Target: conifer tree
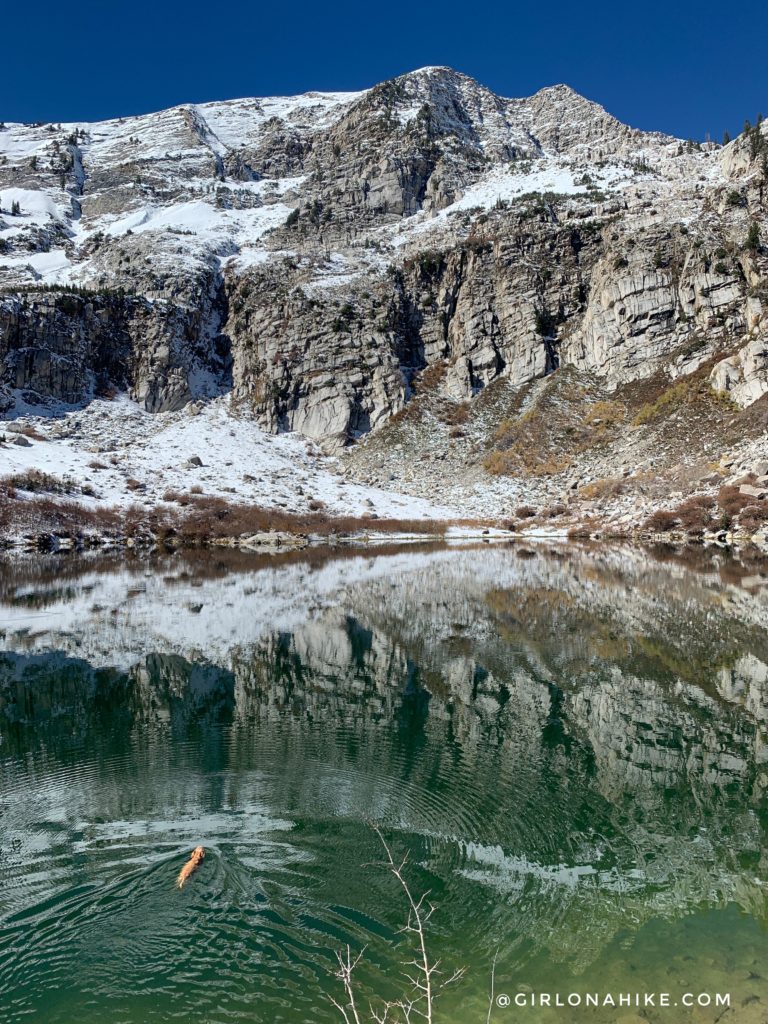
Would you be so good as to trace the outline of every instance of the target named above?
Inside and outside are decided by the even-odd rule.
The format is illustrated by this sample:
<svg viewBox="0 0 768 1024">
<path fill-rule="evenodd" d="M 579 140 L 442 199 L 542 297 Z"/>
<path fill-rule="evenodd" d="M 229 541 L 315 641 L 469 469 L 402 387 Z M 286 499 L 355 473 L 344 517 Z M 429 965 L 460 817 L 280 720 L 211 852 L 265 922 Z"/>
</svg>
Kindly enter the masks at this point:
<svg viewBox="0 0 768 1024">
<path fill-rule="evenodd" d="M 757 252 L 760 248 L 760 232 L 758 223 L 754 220 L 750 227 L 745 243 L 745 248 L 752 252 Z"/>
</svg>

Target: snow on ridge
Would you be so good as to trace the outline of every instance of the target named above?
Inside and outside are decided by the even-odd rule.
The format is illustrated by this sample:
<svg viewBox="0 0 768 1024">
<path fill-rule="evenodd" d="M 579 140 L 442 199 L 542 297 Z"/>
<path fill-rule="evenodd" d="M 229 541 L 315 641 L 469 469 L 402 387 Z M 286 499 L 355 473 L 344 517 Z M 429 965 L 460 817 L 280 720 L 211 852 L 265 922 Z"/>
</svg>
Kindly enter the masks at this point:
<svg viewBox="0 0 768 1024">
<path fill-rule="evenodd" d="M 10 209 L 14 202 L 18 202 L 22 210 L 22 216 L 25 223 L 32 223 L 43 225 L 51 221 L 64 222 L 70 210 L 70 203 L 58 204 L 49 193 L 42 190 L 17 187 L 1 187 L 0 192 L 0 207 L 4 210 Z"/>
<path fill-rule="evenodd" d="M 251 147 L 262 145 L 273 117 L 298 133 L 316 133 L 327 129 L 371 90 L 356 92 L 308 92 L 298 96 L 236 99 L 179 105 L 154 113 L 87 124 L 74 122 L 57 126 L 9 125 L 0 134 L 0 152 L 21 168 L 35 155 L 47 163 L 51 143 L 64 144 L 62 133 L 78 131 L 77 145 L 91 186 L 78 198 L 49 183 L 37 189 L 0 188 L 0 207 L 6 211 L 18 200 L 22 217 L 0 216 L 0 239 L 16 250 L 0 255 L 0 277 L 6 283 L 87 284 L 99 274 L 86 244 L 99 231 L 112 239 L 155 232 L 149 260 L 165 270 L 194 271 L 219 259 L 239 272 L 268 261 L 271 253 L 265 235 L 283 225 L 291 212 L 314 196 L 312 175 L 296 174 L 297 167 L 285 166 L 286 177 L 242 181 L 221 175 L 223 160 Z M 391 251 L 434 227 L 441 228 L 451 214 L 492 207 L 498 201 L 513 201 L 528 192 L 586 195 L 588 186 L 577 181 L 587 170 L 598 189 L 615 192 L 626 180 L 643 181 L 640 171 L 629 172 L 627 160 L 650 165 L 671 202 L 676 199 L 675 190 L 695 172 L 713 182 L 722 171 L 710 152 L 681 156 L 673 152 L 678 143 L 658 133 L 630 133 L 608 165 L 595 163 L 590 132 L 580 138 L 580 112 L 587 103 L 599 118 L 612 116 L 565 85 L 547 86 L 526 99 L 504 99 L 462 73 L 440 66 L 427 66 L 399 77 L 412 83 L 396 114 L 403 127 L 415 118 L 442 75 L 461 96 L 472 121 L 471 142 L 491 158 L 490 170 L 436 215 L 422 212 L 385 227 L 373 227 L 372 235 Z M 346 247 L 355 265 L 335 280 L 322 274 L 310 287 L 343 286 L 370 268 L 370 261 Z M 37 237 L 27 253 L 23 239 L 29 229 L 47 229 L 50 253 L 35 252 Z M 154 195 L 134 179 L 149 162 L 160 181 Z M 510 165 L 507 161 L 510 150 L 536 153 L 530 160 Z M 541 149 L 535 139 L 543 126 L 556 137 Z M 568 136 L 567 155 L 558 154 L 557 132 L 563 128 Z M 117 202 L 110 202 L 113 172 Z M 194 236 L 180 242 L 178 234 Z"/>
<path fill-rule="evenodd" d="M 490 210 L 498 203 L 507 203 L 530 195 L 587 196 L 590 184 L 602 191 L 610 192 L 642 177 L 619 163 L 588 171 L 589 185 L 584 178 L 586 168 L 566 159 L 541 158 L 527 162 L 521 167 L 513 163 L 493 167 L 475 183 L 467 187 L 460 199 L 432 215 L 421 213 L 403 222 L 392 239 L 394 246 L 401 246 L 414 237 L 445 227 L 451 217 L 459 213 L 477 210 Z"/>
<path fill-rule="evenodd" d="M 313 126 L 319 129 L 327 127 L 350 106 L 363 97 L 368 90 L 357 92 L 310 92 L 295 96 L 271 97 L 258 97 L 209 102 L 195 105 L 194 109 L 199 112 L 219 140 L 231 150 L 255 142 L 265 123 L 273 118 L 299 124 L 301 117 L 311 113 Z"/>
<path fill-rule="evenodd" d="M 53 249 L 47 252 L 31 253 L 19 256 L 9 256 L 0 261 L 0 269 L 21 269 L 30 268 L 35 279 L 50 284 L 57 284 L 70 283 L 73 266 L 64 249 Z"/>
</svg>

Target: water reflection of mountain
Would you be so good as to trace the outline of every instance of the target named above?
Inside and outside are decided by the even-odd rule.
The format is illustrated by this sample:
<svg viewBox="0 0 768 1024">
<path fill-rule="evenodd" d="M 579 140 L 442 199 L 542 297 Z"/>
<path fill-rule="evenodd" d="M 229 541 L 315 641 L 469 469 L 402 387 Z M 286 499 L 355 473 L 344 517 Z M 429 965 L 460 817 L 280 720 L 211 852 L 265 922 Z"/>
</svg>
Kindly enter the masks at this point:
<svg viewBox="0 0 768 1024">
<path fill-rule="evenodd" d="M 478 884 L 501 904 L 494 921 L 498 939 L 525 934 L 558 955 L 586 964 L 615 931 L 650 918 L 733 901 L 757 916 L 765 915 L 768 692 L 768 601 L 763 587 L 747 592 L 715 575 L 652 562 L 639 555 L 483 550 L 354 560 L 309 571 L 296 564 L 281 569 L 197 579 L 119 573 L 70 581 L 66 599 L 25 601 L 43 620 L 12 610 L 0 662 L 0 751 L 5 759 L 44 745 L 47 758 L 66 760 L 77 747 L 112 758 L 140 743 L 157 753 L 170 735 L 197 743 L 208 769 L 226 773 L 229 798 L 237 800 L 238 780 L 258 761 L 269 777 L 262 795 L 273 815 L 380 818 L 422 837 L 425 859 L 453 885 Z M 464 927 L 472 928 L 473 907 L 463 904 Z"/>
</svg>

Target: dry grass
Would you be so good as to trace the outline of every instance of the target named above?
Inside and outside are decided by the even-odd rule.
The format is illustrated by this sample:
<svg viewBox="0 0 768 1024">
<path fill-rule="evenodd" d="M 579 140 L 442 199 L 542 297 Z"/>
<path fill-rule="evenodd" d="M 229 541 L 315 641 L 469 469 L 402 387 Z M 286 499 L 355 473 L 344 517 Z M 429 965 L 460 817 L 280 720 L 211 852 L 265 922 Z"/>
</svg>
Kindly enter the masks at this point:
<svg viewBox="0 0 768 1024">
<path fill-rule="evenodd" d="M 541 513 L 542 517 L 548 519 L 559 518 L 567 513 L 568 511 L 567 507 L 563 504 L 557 503 L 546 508 Z"/>
<path fill-rule="evenodd" d="M 433 393 L 437 391 L 445 378 L 448 368 L 448 364 L 443 360 L 431 364 L 415 374 L 411 383 L 414 394 L 421 395 Z"/>
<path fill-rule="evenodd" d="M 295 514 L 258 506 L 234 503 L 218 498 L 189 495 L 175 498 L 184 500 L 186 512 L 173 526 L 175 533 L 183 539 L 195 542 L 204 542 L 219 538 L 233 538 L 267 532 L 282 532 L 300 535 L 333 536 L 364 532 L 391 533 L 403 532 L 424 535 L 443 534 L 449 524 L 442 522 L 418 520 L 376 519 L 369 517 L 335 516 L 319 511 L 302 514 Z"/>
<path fill-rule="evenodd" d="M 691 497 L 675 508 L 658 510 L 648 517 L 644 525 L 645 529 L 655 533 L 663 533 L 678 529 L 684 531 L 690 535 L 700 535 L 709 529 L 717 528 L 719 522 L 716 503 L 714 498 L 704 495 Z"/>
<path fill-rule="evenodd" d="M 571 466 L 571 460 L 567 457 L 550 455 L 538 452 L 520 442 L 505 450 L 496 450 L 490 453 L 483 461 L 484 468 L 492 475 L 513 475 L 552 476 L 565 471 Z"/>
<path fill-rule="evenodd" d="M 536 408 L 531 408 L 516 417 L 503 419 L 496 428 L 493 434 L 493 441 L 506 449 L 521 440 L 521 435 L 527 425 L 533 423 L 536 418 Z"/>
<path fill-rule="evenodd" d="M 193 499 L 190 493 L 176 491 L 171 489 L 168 489 L 163 493 L 162 498 L 163 501 L 169 503 L 176 503 L 184 507 L 190 504 Z"/>
<path fill-rule="evenodd" d="M 742 531 L 750 535 L 756 534 L 768 525 L 768 502 L 764 501 L 746 506 L 742 511 L 739 517 L 739 526 Z"/>
<path fill-rule="evenodd" d="M 14 530 L 32 534 L 45 532 L 77 535 L 86 530 L 97 530 L 104 533 L 112 533 L 119 529 L 123 518 L 116 510 L 109 508 L 97 510 L 88 509 L 73 501 L 63 501 L 48 497 L 21 498 L 5 480 L 0 486 L 0 532 L 7 534 Z"/>
<path fill-rule="evenodd" d="M 739 483 L 727 485 L 720 488 L 717 498 L 717 503 L 724 515 L 728 523 L 740 514 L 739 513 L 754 501 L 752 497 L 744 495 L 740 493 Z"/>
<path fill-rule="evenodd" d="M 736 407 L 726 393 L 714 391 L 710 386 L 707 377 L 700 374 L 695 374 L 680 380 L 662 392 L 652 401 L 647 402 L 638 409 L 632 421 L 633 426 L 640 426 L 666 418 L 696 403 L 707 402 L 711 405 L 719 405 L 725 410 L 736 410 Z"/>
<path fill-rule="evenodd" d="M 682 528 L 689 533 L 701 534 L 715 523 L 715 515 L 716 503 L 714 497 L 703 495 L 691 497 L 677 507 L 676 513 Z"/>
<path fill-rule="evenodd" d="M 644 524 L 644 528 L 653 533 L 664 533 L 669 532 L 675 529 L 679 526 L 679 520 L 675 512 L 668 510 L 657 510 L 648 517 Z"/>
<path fill-rule="evenodd" d="M 613 400 L 599 400 L 589 405 L 586 410 L 582 419 L 582 424 L 591 433 L 590 442 L 596 443 L 613 436 L 614 431 L 626 422 L 627 416 L 627 408 L 623 403 Z"/>
<path fill-rule="evenodd" d="M 149 510 L 137 507 L 121 510 L 110 507 L 89 510 L 78 504 L 44 497 L 20 498 L 12 484 L 7 480 L 0 483 L 0 531 L 39 534 L 51 533 L 76 537 L 91 532 L 144 539 L 148 542 L 163 542 L 181 546 L 202 546 L 220 540 L 275 532 L 302 536 L 333 537 L 375 533 L 388 534 L 404 533 L 423 536 L 442 536 L 452 523 L 441 521 L 345 516 L 333 516 L 318 510 L 302 515 L 251 505 L 231 503 L 223 499 L 167 491 L 163 500 L 177 502 L 181 507 L 178 511 L 167 508 Z M 467 521 L 465 525 L 488 526 L 484 521 Z"/>
<path fill-rule="evenodd" d="M 484 468 L 493 475 L 516 475 L 553 476 L 567 471 L 578 456 L 591 448 L 602 448 L 615 436 L 617 425 L 625 421 L 627 413 L 623 403 L 611 400 L 586 401 L 588 391 L 569 371 L 559 371 L 552 375 L 546 387 L 540 391 L 533 404 L 520 414 L 502 419 L 493 435 L 494 448 L 484 459 Z"/>
<path fill-rule="evenodd" d="M 3 481 L 10 487 L 32 493 L 70 494 L 81 489 L 71 481 L 65 480 L 36 469 L 32 469 L 27 471 L 9 476 Z"/>
<path fill-rule="evenodd" d="M 30 425 L 23 425 L 13 433 L 20 434 L 32 440 L 42 441 L 46 440 L 46 437 L 34 427 Z"/>
<path fill-rule="evenodd" d="M 695 495 L 683 502 L 675 508 L 657 510 L 644 522 L 644 528 L 653 532 L 660 533 L 678 529 L 692 536 L 699 536 L 708 531 L 731 529 L 752 535 L 762 529 L 768 522 L 768 502 L 740 493 L 740 484 L 752 482 L 752 474 L 735 483 L 721 487 L 716 498 L 706 495 Z"/>
<path fill-rule="evenodd" d="M 404 424 L 416 424 L 421 423 L 424 418 L 424 409 L 421 403 L 417 400 L 410 400 L 400 410 L 392 415 L 388 421 L 387 426 L 391 429 Z"/>
<path fill-rule="evenodd" d="M 681 408 L 690 398 L 690 389 L 688 381 L 681 381 L 660 394 L 654 401 L 643 404 L 635 415 L 632 421 L 633 426 L 639 426 L 667 416 Z"/>
<path fill-rule="evenodd" d="M 567 537 L 573 540 L 587 540 L 600 531 L 601 525 L 599 521 L 591 518 L 586 518 L 580 523 L 568 530 Z"/>
<path fill-rule="evenodd" d="M 761 530 L 768 522 L 768 500 L 758 500 L 753 496 L 745 495 L 740 492 L 740 485 L 744 483 L 753 484 L 755 479 L 754 474 L 750 474 L 735 483 L 721 487 L 718 493 L 717 503 L 721 512 L 721 527 L 726 529 L 733 528 L 751 535 Z"/>
<path fill-rule="evenodd" d="M 464 424 L 468 421 L 470 414 L 470 408 L 467 403 L 453 402 L 448 402 L 441 411 L 440 417 L 444 422 L 450 426 L 459 426 Z"/>
<path fill-rule="evenodd" d="M 579 488 L 578 493 L 579 498 L 586 500 L 599 500 L 617 496 L 623 492 L 625 485 L 625 481 L 623 477 L 605 477 L 591 481 Z"/>
</svg>

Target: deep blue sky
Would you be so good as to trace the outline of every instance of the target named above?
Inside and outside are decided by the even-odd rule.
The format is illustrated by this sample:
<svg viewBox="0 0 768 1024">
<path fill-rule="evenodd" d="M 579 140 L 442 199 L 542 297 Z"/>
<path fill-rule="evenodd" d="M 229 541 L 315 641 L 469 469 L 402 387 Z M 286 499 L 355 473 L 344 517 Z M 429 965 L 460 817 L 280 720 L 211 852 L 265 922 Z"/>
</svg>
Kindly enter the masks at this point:
<svg viewBox="0 0 768 1024">
<path fill-rule="evenodd" d="M 766 60 L 767 0 L 698 0 L 601 0 L 583 3 L 573 0 L 431 2 L 306 0 L 224 0 L 132 0 L 84 0 L 74 5 L 58 0 L 11 0 L 0 17 L 0 120 L 89 120 L 156 110 L 182 102 L 324 90 L 358 89 L 423 65 L 448 65 L 471 75 L 502 95 L 523 97 L 550 83 L 565 82 L 631 125 L 701 139 L 709 132 L 718 141 L 726 128 L 734 135 L 761 110 L 768 114 L 768 64 Z"/>
</svg>

